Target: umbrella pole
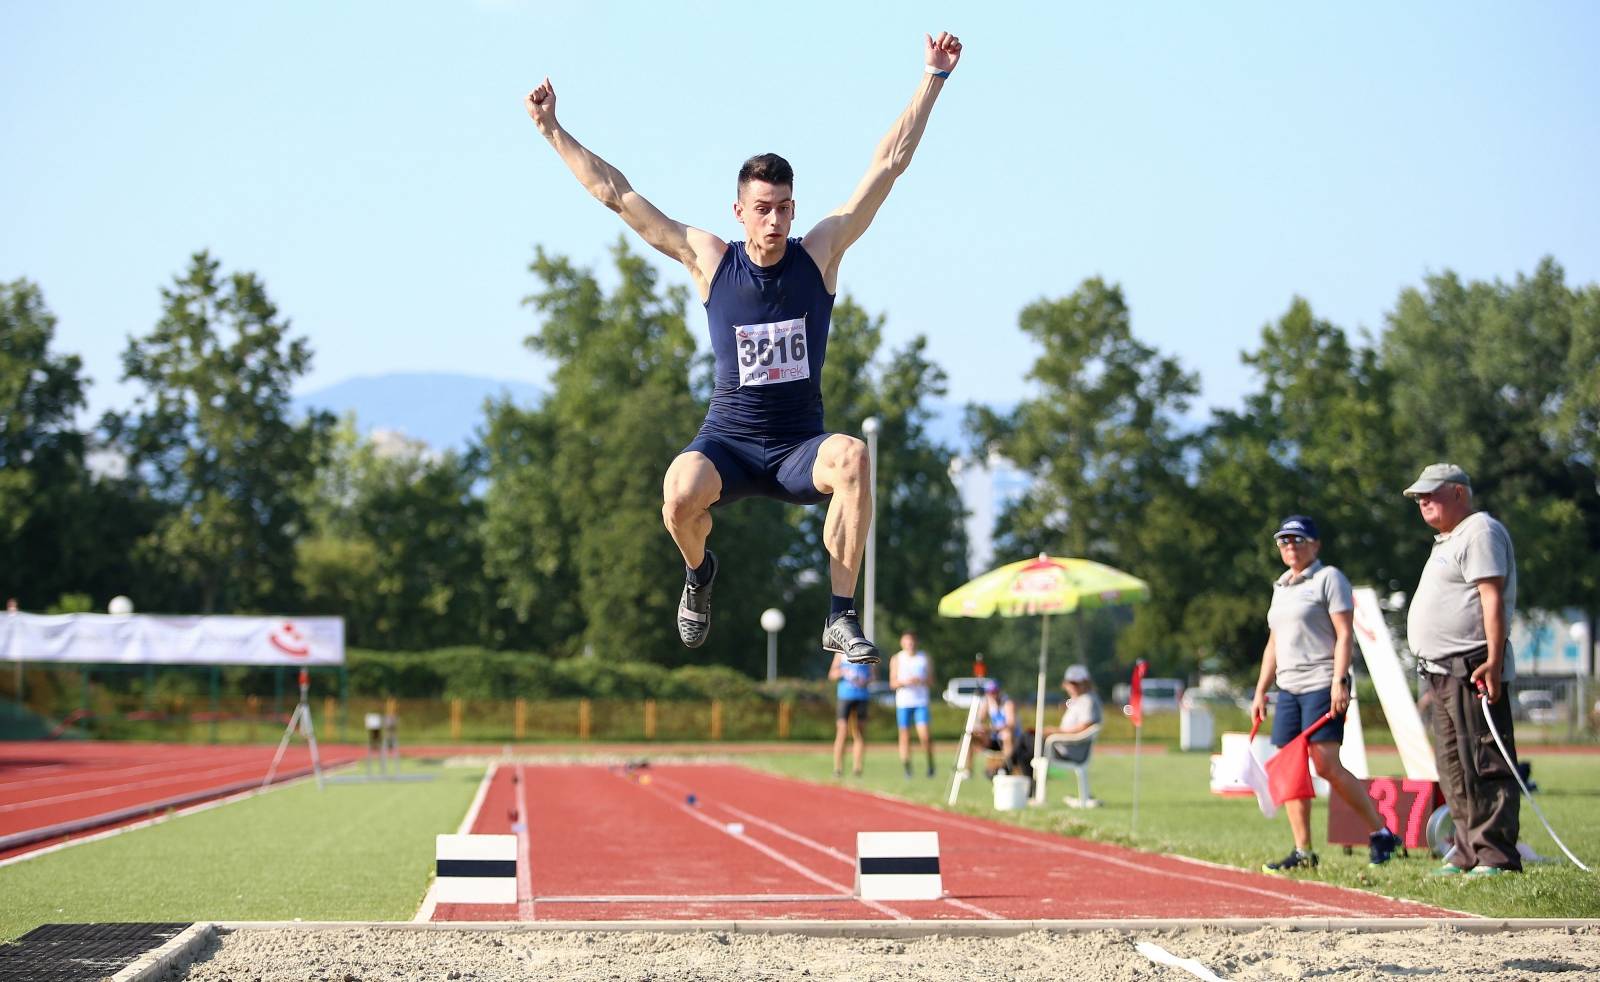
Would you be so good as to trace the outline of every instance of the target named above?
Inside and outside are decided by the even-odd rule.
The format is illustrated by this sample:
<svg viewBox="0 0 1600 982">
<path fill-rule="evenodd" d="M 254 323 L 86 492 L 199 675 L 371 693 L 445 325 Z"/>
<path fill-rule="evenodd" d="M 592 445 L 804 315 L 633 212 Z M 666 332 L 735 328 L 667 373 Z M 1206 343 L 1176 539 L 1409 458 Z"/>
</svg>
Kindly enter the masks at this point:
<svg viewBox="0 0 1600 982">
<path fill-rule="evenodd" d="M 1043 726 L 1045 702 L 1049 629 L 1049 614 L 1045 613 L 1042 620 L 1036 707 L 1034 747 L 1032 766 L 1034 777 L 1034 803 L 1043 804 L 1046 797 L 1045 778 L 1048 764 L 1043 755 Z"/>
</svg>

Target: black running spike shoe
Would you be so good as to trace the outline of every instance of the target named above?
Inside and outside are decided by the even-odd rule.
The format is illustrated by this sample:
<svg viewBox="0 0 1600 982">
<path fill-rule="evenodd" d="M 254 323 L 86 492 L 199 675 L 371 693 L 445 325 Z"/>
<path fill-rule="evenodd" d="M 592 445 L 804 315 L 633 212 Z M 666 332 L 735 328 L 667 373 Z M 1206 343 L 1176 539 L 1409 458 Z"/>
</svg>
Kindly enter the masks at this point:
<svg viewBox="0 0 1600 982">
<path fill-rule="evenodd" d="M 1378 866 L 1387 863 L 1401 843 L 1398 837 L 1386 827 L 1372 833 L 1369 837 L 1369 865 Z"/>
<path fill-rule="evenodd" d="M 878 648 L 864 636 L 855 610 L 847 610 L 826 620 L 822 638 L 822 647 L 829 652 L 842 654 L 846 661 L 853 664 L 876 664 L 880 661 Z"/>
<path fill-rule="evenodd" d="M 687 576 L 681 597 L 677 615 L 678 632 L 683 643 L 690 648 L 698 648 L 703 644 L 709 633 L 712 589 L 717 570 L 715 556 L 710 550 L 706 550 L 706 558 L 711 566 L 711 574 L 703 586 L 696 586 Z"/>
<path fill-rule="evenodd" d="M 1262 868 L 1263 872 L 1280 875 L 1286 875 L 1293 872 L 1301 872 L 1315 869 L 1318 864 L 1318 858 L 1315 852 L 1303 852 L 1298 849 L 1294 849 L 1284 858 L 1278 861 L 1265 863 Z"/>
</svg>

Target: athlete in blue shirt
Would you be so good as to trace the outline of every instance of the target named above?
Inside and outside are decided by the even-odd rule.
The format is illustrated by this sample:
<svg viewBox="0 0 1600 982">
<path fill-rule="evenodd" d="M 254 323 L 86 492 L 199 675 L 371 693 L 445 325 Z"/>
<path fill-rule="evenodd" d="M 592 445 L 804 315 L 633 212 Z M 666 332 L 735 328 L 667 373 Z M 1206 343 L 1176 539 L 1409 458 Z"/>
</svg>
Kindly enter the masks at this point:
<svg viewBox="0 0 1600 982">
<path fill-rule="evenodd" d="M 706 544 L 712 526 L 711 507 L 749 496 L 768 496 L 799 505 L 829 501 L 824 530 L 833 595 L 821 645 L 855 665 L 878 662 L 878 648 L 862 633 L 853 601 L 871 512 L 869 461 L 865 444 L 857 438 L 824 430 L 820 382 L 842 254 L 864 233 L 914 153 L 940 91 L 959 61 L 962 44 L 948 32 L 925 37 L 924 74 L 910 103 L 887 133 L 851 198 L 800 238 L 789 237 L 795 211 L 793 168 L 775 153 L 752 157 L 740 168 L 734 212 L 747 237 L 735 243 L 669 218 L 635 191 L 618 170 L 578 143 L 556 120 L 556 93 L 548 78 L 524 99 L 529 116 L 585 188 L 652 246 L 686 266 L 706 307 L 715 367 L 715 385 L 708 414 L 697 436 L 671 464 L 665 476 L 663 519 L 686 562 L 686 580 L 677 614 L 679 636 L 689 648 L 702 645 L 709 631 L 711 594 L 718 563 Z"/>
</svg>

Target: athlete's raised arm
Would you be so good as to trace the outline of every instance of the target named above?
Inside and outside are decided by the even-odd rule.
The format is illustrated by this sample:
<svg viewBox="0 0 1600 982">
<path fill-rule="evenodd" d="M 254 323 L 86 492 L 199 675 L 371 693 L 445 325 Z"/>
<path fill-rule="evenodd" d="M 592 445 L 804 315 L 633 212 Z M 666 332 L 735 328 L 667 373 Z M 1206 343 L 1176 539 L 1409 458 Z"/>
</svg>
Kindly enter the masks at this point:
<svg viewBox="0 0 1600 982">
<path fill-rule="evenodd" d="M 709 286 L 727 244 L 713 234 L 671 219 L 635 191 L 621 172 L 574 139 L 556 119 L 556 95 L 551 81 L 547 78 L 524 98 L 526 110 L 538 129 L 585 188 L 606 207 L 615 212 L 652 247 L 685 265 L 695 280 L 703 299 L 709 292 Z"/>
<path fill-rule="evenodd" d="M 819 222 L 804 238 L 803 244 L 823 273 L 829 291 L 836 289 L 839 262 L 845 250 L 866 231 L 896 180 L 907 168 L 924 131 L 935 101 L 945 82 L 958 63 L 962 49 L 959 39 L 947 31 L 936 37 L 925 35 L 924 75 L 912 100 L 878 145 L 872 161 L 849 201 Z"/>
</svg>

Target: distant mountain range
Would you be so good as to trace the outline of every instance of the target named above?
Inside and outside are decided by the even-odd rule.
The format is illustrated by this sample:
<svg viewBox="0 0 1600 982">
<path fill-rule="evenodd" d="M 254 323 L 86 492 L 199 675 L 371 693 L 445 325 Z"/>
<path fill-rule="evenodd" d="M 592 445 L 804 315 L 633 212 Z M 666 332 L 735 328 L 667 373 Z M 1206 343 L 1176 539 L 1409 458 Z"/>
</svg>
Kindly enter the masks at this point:
<svg viewBox="0 0 1600 982">
<path fill-rule="evenodd" d="M 354 413 L 359 431 L 367 434 L 376 429 L 398 431 L 440 450 L 465 448 L 483 423 L 485 401 L 506 396 L 519 405 L 532 408 L 542 400 L 546 391 L 534 383 L 449 373 L 393 373 L 352 378 L 295 396 L 293 403 L 298 412 L 321 408 L 339 415 Z M 950 403 L 933 403 L 929 430 L 934 439 L 956 449 L 964 449 L 967 442 L 961 430 L 964 405 Z"/>
</svg>

